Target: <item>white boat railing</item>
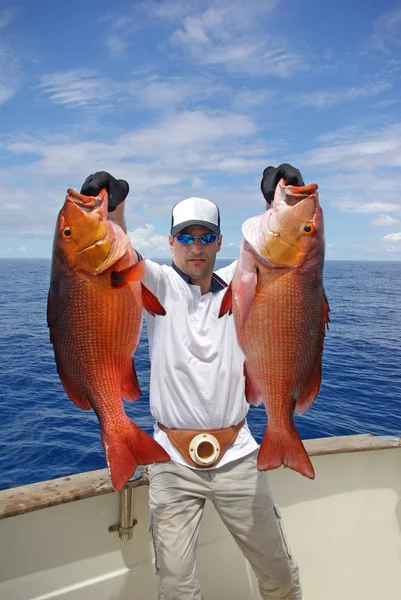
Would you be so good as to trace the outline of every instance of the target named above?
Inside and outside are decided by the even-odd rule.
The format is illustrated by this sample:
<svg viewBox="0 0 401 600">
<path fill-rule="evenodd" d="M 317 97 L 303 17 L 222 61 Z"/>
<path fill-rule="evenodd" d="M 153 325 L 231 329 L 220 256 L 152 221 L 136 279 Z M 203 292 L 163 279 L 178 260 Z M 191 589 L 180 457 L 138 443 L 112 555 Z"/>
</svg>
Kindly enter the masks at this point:
<svg viewBox="0 0 401 600">
<path fill-rule="evenodd" d="M 115 493 L 106 468 L 50 480 L 7 489 L 0 492 L 0 519 L 6 518 L 49 507 L 105 494 Z M 379 437 L 367 434 L 344 436 L 304 440 L 304 444 L 310 457 L 325 455 L 367 451 L 401 447 L 401 439 L 394 436 L 383 436 Z M 139 469 L 125 487 L 132 488 L 149 484 L 144 469 Z"/>
</svg>

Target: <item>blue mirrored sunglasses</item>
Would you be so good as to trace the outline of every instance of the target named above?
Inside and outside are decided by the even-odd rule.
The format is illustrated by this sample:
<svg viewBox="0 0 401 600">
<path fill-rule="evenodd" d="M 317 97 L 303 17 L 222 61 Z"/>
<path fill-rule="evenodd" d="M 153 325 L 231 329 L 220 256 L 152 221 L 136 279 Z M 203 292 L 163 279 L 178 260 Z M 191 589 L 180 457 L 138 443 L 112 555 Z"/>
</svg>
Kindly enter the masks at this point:
<svg viewBox="0 0 401 600">
<path fill-rule="evenodd" d="M 217 235 L 213 233 L 207 233 L 199 236 L 195 236 L 190 234 L 179 234 L 175 236 L 179 243 L 187 245 L 190 245 L 194 243 L 195 239 L 199 239 L 203 245 L 211 244 L 216 241 Z"/>
</svg>

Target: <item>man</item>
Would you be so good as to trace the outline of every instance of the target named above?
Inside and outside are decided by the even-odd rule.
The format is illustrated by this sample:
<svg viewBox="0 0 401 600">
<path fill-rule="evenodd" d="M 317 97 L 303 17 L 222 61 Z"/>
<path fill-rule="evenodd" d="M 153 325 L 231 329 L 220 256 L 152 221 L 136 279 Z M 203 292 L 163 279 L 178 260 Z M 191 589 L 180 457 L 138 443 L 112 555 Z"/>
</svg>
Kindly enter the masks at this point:
<svg viewBox="0 0 401 600">
<path fill-rule="evenodd" d="M 270 493 L 267 473 L 258 471 L 256 464 L 258 446 L 245 422 L 249 407 L 244 396 L 243 354 L 238 344 L 233 317 L 218 318 L 222 297 L 235 269 L 235 263 L 214 273 L 215 260 L 222 244 L 219 209 L 212 201 L 201 198 L 187 198 L 173 207 L 169 242 L 173 257 L 172 266 L 162 265 L 146 260 L 146 286 L 156 294 L 168 314 L 162 318 L 149 318 L 146 314 L 151 365 L 150 388 L 150 410 L 156 421 L 154 437 L 172 458 L 168 463 L 154 463 L 148 467 L 151 526 L 154 542 L 157 568 L 160 575 L 160 600 L 201 600 L 195 560 L 200 523 L 206 499 L 211 501 L 252 567 L 258 579 L 261 597 L 266 600 L 302 600 L 297 566 L 286 543 L 279 512 Z M 102 171 L 88 177 L 80 191 L 86 195 L 97 194 L 103 186 L 108 189 L 113 216 L 124 226 L 123 201 L 128 193 L 128 184 Z M 267 203 L 271 202 L 276 184 L 282 177 L 289 183 L 303 185 L 301 174 L 288 164 L 277 168 L 269 167 L 264 171 L 261 188 Z"/>
</svg>

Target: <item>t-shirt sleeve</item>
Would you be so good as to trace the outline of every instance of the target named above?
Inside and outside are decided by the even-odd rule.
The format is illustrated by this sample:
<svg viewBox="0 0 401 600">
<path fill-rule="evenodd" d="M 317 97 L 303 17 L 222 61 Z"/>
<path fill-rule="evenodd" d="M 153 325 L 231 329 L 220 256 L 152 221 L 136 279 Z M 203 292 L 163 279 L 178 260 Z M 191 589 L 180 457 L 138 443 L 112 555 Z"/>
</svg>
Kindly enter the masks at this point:
<svg viewBox="0 0 401 600">
<path fill-rule="evenodd" d="M 149 259 L 145 259 L 146 273 L 144 279 L 143 277 L 143 282 L 146 287 L 154 293 L 156 293 L 157 287 L 160 280 L 162 276 L 162 266 L 155 262 Z"/>
<path fill-rule="evenodd" d="M 227 266 L 220 269 L 216 271 L 216 274 L 228 284 L 230 283 L 233 277 L 237 264 L 237 260 L 234 261 Z"/>
</svg>

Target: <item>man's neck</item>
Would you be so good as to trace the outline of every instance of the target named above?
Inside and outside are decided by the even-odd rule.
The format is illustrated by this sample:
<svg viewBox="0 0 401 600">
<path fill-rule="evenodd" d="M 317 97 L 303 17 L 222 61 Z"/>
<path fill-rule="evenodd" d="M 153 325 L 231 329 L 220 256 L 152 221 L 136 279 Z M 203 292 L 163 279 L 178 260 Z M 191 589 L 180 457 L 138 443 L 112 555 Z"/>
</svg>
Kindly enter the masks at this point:
<svg viewBox="0 0 401 600">
<path fill-rule="evenodd" d="M 210 292 L 212 284 L 212 274 L 209 276 L 200 280 L 196 280 L 192 278 L 181 270 L 173 261 L 172 266 L 188 284 L 193 285 L 200 287 L 201 291 L 201 295 L 203 295 Z"/>
</svg>

